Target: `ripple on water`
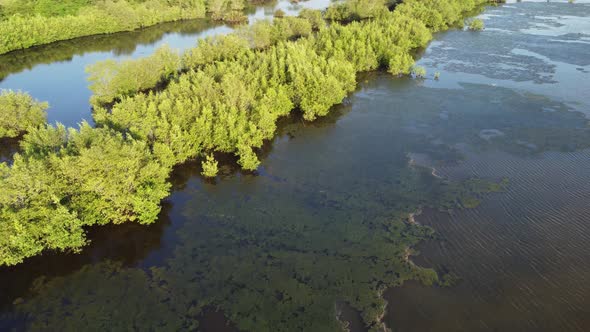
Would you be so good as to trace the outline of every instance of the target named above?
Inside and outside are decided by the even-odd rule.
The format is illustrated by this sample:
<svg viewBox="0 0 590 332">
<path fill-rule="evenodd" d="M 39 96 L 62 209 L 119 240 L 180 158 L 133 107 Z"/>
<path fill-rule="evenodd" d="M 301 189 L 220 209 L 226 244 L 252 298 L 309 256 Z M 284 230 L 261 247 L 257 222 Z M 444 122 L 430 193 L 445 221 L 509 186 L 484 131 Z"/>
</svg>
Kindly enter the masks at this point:
<svg viewBox="0 0 590 332">
<path fill-rule="evenodd" d="M 438 172 L 444 177 L 457 179 L 474 175 L 495 179 L 509 174 L 510 184 L 506 192 L 488 197 L 477 209 L 457 211 L 449 215 L 426 210 L 417 220 L 436 229 L 443 241 L 431 241 L 422 246 L 417 262 L 437 269 L 454 271 L 463 281 L 453 288 L 431 288 L 411 283 L 404 287 L 391 290 L 385 295 L 389 302 L 389 311 L 386 322 L 400 331 L 493 331 L 501 330 L 522 331 L 586 331 L 590 323 L 585 311 L 590 304 L 590 251 L 586 250 L 590 237 L 590 211 L 587 206 L 590 199 L 590 168 L 584 166 L 590 159 L 590 150 L 568 153 L 546 153 L 541 156 L 526 158 L 500 153 L 472 154 L 459 166 L 438 168 Z"/>
<path fill-rule="evenodd" d="M 547 95 L 558 100 L 574 103 L 574 109 L 590 115 L 590 84 L 580 84 L 580 82 L 590 82 L 590 46 L 588 39 L 590 32 L 590 6 L 584 4 L 552 3 L 536 3 L 524 2 L 509 6 L 502 6 L 486 11 L 482 17 L 485 21 L 486 29 L 481 32 L 452 31 L 440 34 L 436 44 L 431 45 L 419 63 L 432 73 L 441 72 L 440 81 L 426 81 L 425 86 L 432 87 L 459 88 L 461 82 L 473 82 L 483 84 L 494 84 L 520 90 Z"/>
</svg>

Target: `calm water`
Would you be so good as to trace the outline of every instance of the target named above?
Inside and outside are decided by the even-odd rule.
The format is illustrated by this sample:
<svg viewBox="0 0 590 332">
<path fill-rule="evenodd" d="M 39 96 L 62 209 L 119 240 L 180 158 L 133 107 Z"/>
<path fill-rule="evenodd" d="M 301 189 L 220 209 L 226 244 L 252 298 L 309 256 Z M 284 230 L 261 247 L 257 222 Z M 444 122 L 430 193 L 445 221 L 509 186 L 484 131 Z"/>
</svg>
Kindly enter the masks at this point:
<svg viewBox="0 0 590 332">
<path fill-rule="evenodd" d="M 0 56 L 0 89 L 7 89 L 27 91 L 37 99 L 49 102 L 48 119 L 51 123 L 58 122 L 75 127 L 83 120 L 93 123 L 89 99 L 92 93 L 88 88 L 87 77 L 85 67 L 98 61 L 109 59 L 123 60 L 148 56 L 165 43 L 174 49 L 183 50 L 195 46 L 198 39 L 220 34 L 225 34 L 233 31 L 230 26 L 209 22 L 205 20 L 193 20 L 185 22 L 167 23 L 137 31 L 101 36 L 95 36 L 60 42 L 27 50 L 14 52 Z M 289 15 L 296 15 L 301 8 L 321 9 L 329 6 L 330 0 L 312 0 L 294 6 L 285 0 L 270 2 L 265 5 L 250 9 L 248 16 L 250 24 L 261 19 L 271 19 L 275 10 L 280 8 Z"/>
<path fill-rule="evenodd" d="M 358 310 L 364 309 L 369 320 L 381 313 L 378 291 L 383 291 L 388 304 L 384 321 L 395 331 L 589 331 L 588 308 L 590 304 L 590 251 L 587 247 L 590 221 L 590 127 L 587 115 L 590 109 L 590 3 L 523 2 L 487 9 L 483 15 L 487 28 L 484 32 L 453 31 L 439 35 L 420 60 L 431 76 L 425 80 L 397 79 L 378 73 L 361 75 L 359 89 L 325 118 L 308 124 L 295 115 L 282 121 L 277 138 L 262 149 L 262 165 L 256 174 L 240 172 L 228 156 L 216 181 L 203 181 L 198 165 L 187 164 L 174 171 L 174 192 L 165 202 L 160 222 L 148 227 L 132 225 L 111 226 L 91 230 L 92 245 L 78 255 L 44 255 L 17 267 L 0 269 L 1 316 L 0 329 L 67 330 L 177 330 L 324 331 L 340 329 L 336 317 L 360 331 L 364 330 Z M 455 280 L 453 287 L 425 286 L 413 281 L 395 288 L 402 280 L 425 272 L 417 266 L 429 267 Z M 420 210 L 415 220 L 437 230 L 433 238 L 426 228 L 409 223 L 408 214 Z M 426 238 L 410 258 L 416 265 L 404 261 L 409 247 Z M 508 180 L 500 192 L 487 193 L 488 184 Z M 442 74 L 438 81 L 431 78 L 436 70 Z"/>
</svg>

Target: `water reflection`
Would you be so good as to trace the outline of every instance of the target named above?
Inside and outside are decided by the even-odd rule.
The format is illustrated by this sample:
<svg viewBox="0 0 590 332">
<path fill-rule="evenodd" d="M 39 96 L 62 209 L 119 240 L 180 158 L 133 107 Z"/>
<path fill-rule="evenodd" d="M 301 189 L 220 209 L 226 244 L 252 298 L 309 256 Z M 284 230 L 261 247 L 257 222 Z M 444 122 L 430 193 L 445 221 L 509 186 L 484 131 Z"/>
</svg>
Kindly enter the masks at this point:
<svg viewBox="0 0 590 332">
<path fill-rule="evenodd" d="M 162 232 L 171 225 L 170 218 L 173 204 L 169 202 L 164 202 L 161 217 L 154 225 L 146 226 L 131 223 L 120 225 L 110 225 L 92 228 L 88 232 L 88 237 L 92 242 L 78 254 L 72 253 L 68 254 L 47 252 L 42 255 L 30 258 L 24 263 L 15 267 L 0 267 L 0 308 L 5 309 L 10 306 L 21 297 L 25 296 L 36 280 L 41 276 L 46 279 L 69 275 L 79 270 L 85 266 L 105 261 L 114 261 L 123 266 L 134 266 L 152 252 L 162 246 Z"/>
<path fill-rule="evenodd" d="M 485 150 L 469 145 L 460 146 L 464 157 L 460 164 L 435 166 L 438 175 L 455 180 L 473 176 L 488 178 L 509 177 L 510 183 L 505 194 L 488 197 L 478 208 L 443 214 L 428 209 L 416 219 L 421 223 L 435 227 L 441 239 L 420 246 L 421 255 L 414 258 L 417 263 L 441 271 L 452 271 L 460 281 L 453 288 L 432 288 L 413 283 L 391 289 L 385 295 L 390 307 L 384 321 L 395 331 L 490 331 L 507 330 L 530 331 L 586 331 L 590 325 L 586 313 L 590 297 L 587 279 L 589 274 L 587 242 L 589 211 L 587 203 L 590 196 L 590 169 L 586 166 L 590 157 L 588 146 L 589 84 L 588 40 L 590 7 L 587 3 L 573 4 L 561 3 L 523 3 L 488 10 L 484 16 L 488 29 L 482 34 L 453 32 L 441 35 L 421 62 L 432 70 L 442 70 L 441 82 L 426 82 L 426 87 L 464 89 L 466 82 L 485 84 L 494 92 L 493 86 L 509 87 L 517 91 L 523 104 L 512 111 L 517 115 L 505 114 L 505 126 L 493 120 L 482 137 L 501 146 Z M 506 126 L 516 136 L 511 146 L 507 146 Z M 493 98 L 490 102 L 502 109 L 507 98 Z M 571 118 L 563 112 L 579 112 Z M 471 94 L 469 88 L 461 93 Z M 561 125 L 569 122 L 573 127 Z"/>
<path fill-rule="evenodd" d="M 57 42 L 28 49 L 13 52 L 0 56 L 0 82 L 10 75 L 19 73 L 26 70 L 31 70 L 38 65 L 72 61 L 75 56 L 82 56 L 88 53 L 105 52 L 111 52 L 116 57 L 129 56 L 135 53 L 139 46 L 149 45 L 158 41 L 167 34 L 173 33 L 192 36 L 207 29 L 215 28 L 215 23 L 205 20 L 191 20 L 189 21 L 165 23 L 132 32 L 125 32 L 107 35 L 100 35 Z"/>
<path fill-rule="evenodd" d="M 587 55 L 590 51 L 590 23 L 587 18 L 590 11 L 590 4 L 586 1 L 576 1 L 575 5 L 563 2 L 537 3 L 525 2 L 488 9 L 481 17 L 486 25 L 486 29 L 480 33 L 453 31 L 440 34 L 420 62 L 432 74 L 439 70 L 443 79 L 438 82 L 427 82 L 428 87 L 457 87 L 462 82 L 470 82 L 504 87 L 546 96 L 556 100 L 566 102 L 577 110 L 590 115 L 590 84 L 581 84 L 588 81 L 588 72 L 590 68 L 590 59 Z"/>
<path fill-rule="evenodd" d="M 76 127 L 83 119 L 92 124 L 91 109 L 89 103 L 91 92 L 88 88 L 87 76 L 85 72 L 85 67 L 98 61 L 109 59 L 123 59 L 143 57 L 150 55 L 159 47 L 166 44 L 172 48 L 182 50 L 195 46 L 199 38 L 232 32 L 233 27 L 206 20 L 191 20 L 179 22 L 163 24 L 132 32 L 127 32 L 104 36 L 93 36 L 75 39 L 15 52 L 0 56 L 0 89 L 22 90 L 28 92 L 37 99 L 49 102 L 48 119 L 50 123 L 60 122 L 68 126 Z M 272 18 L 275 9 L 280 8 L 290 15 L 295 15 L 303 8 L 326 8 L 331 0 L 313 0 L 294 5 L 286 0 L 267 2 L 262 1 L 259 5 L 249 8 L 248 18 L 251 24 L 259 19 Z"/>
<path fill-rule="evenodd" d="M 162 214 L 171 223 L 153 231 L 153 246 L 125 261 L 110 250 L 58 274 L 21 265 L 5 278 L 7 285 L 25 272 L 24 286 L 9 294 L 12 307 L 5 309 L 1 325 L 14 326 L 19 319 L 38 329 L 81 329 L 109 327 L 165 330 L 194 329 L 216 320 L 243 330 L 260 331 L 292 330 L 327 331 L 340 329 L 339 314 L 360 312 L 364 324 L 352 323 L 360 330 L 380 319 L 384 303 L 380 295 L 384 291 L 389 304 L 385 320 L 390 327 L 404 331 L 447 330 L 581 330 L 588 325 L 584 311 L 590 298 L 585 277 L 590 274 L 586 249 L 590 171 L 585 165 L 590 158 L 590 128 L 586 116 L 565 96 L 544 95 L 543 85 L 560 86 L 562 77 L 553 78 L 559 83 L 535 82 L 532 74 L 522 90 L 492 84 L 498 78 L 447 70 L 438 82 L 430 80 L 393 79 L 386 74 L 372 73 L 360 77 L 360 88 L 329 116 L 311 124 L 303 121 L 296 115 L 283 119 L 276 139 L 261 150 L 263 163 L 257 174 L 238 171 L 232 158 L 225 159 L 223 175 L 214 182 L 201 180 L 199 166 L 191 163 L 177 168 L 170 208 Z M 456 287 L 426 287 L 416 282 L 395 288 L 410 277 L 430 284 L 432 271 L 418 266 L 432 267 L 443 274 L 456 277 Z M 438 230 L 437 240 L 424 243 L 420 257 L 410 247 L 433 236 L 431 229 L 415 224 L 415 220 Z M 469 31 L 444 34 L 442 43 L 454 43 L 455 38 L 477 39 Z M 121 256 L 136 249 L 133 245 L 116 250 Z M 422 63 L 430 63 L 437 54 L 429 51 Z M 467 56 L 462 60 L 469 64 L 476 58 Z M 419 209 L 421 216 L 408 217 Z M 108 248 L 109 238 L 101 245 Z"/>
<path fill-rule="evenodd" d="M 405 216 L 420 207 L 451 209 L 476 206 L 490 188 L 485 182 L 465 182 L 440 172 L 442 166 L 465 164 L 467 147 L 483 155 L 499 150 L 512 155 L 537 156 L 543 150 L 559 150 L 576 136 L 590 138 L 584 117 L 558 102 L 534 96 L 527 97 L 511 90 L 470 84 L 459 90 L 430 89 L 419 82 L 406 79 L 393 80 L 384 74 L 366 76 L 359 91 L 337 112 L 316 124 L 305 123 L 295 118 L 287 119 L 263 162 L 263 170 L 259 175 L 230 173 L 216 183 L 204 182 L 194 175 L 199 169 L 189 165 L 180 171 L 183 176 L 173 197 L 173 226 L 166 229 L 158 250 L 153 250 L 139 266 L 145 267 L 140 284 L 153 300 L 166 307 L 161 315 L 152 317 L 145 324 L 156 324 L 169 319 L 183 328 L 197 324 L 203 308 L 210 306 L 220 309 L 242 330 L 262 330 L 260 322 L 297 329 L 336 329 L 335 300 L 347 301 L 354 309 L 362 309 L 365 322 L 372 320 L 379 311 L 377 289 L 397 284 L 409 276 L 424 278 L 414 266 L 403 263 L 407 245 L 430 235 L 404 222 Z M 18 308 L 17 312 L 36 313 L 32 323 L 66 328 L 72 324 L 90 324 L 88 302 L 106 304 L 122 301 L 131 313 L 135 311 L 132 299 L 87 292 L 85 284 L 89 278 L 103 287 L 132 287 L 107 278 L 112 267 L 102 268 L 100 264 L 44 284 Z M 411 154 L 426 154 L 443 177 L 432 176 L 432 170 L 409 161 Z M 56 305 L 51 299 L 60 292 L 71 294 L 66 305 L 48 312 L 44 308 Z M 115 274 L 133 274 L 124 280 L 136 281 L 138 270 L 126 269 Z M 586 139 L 567 149 L 590 147 L 590 139 Z M 500 180 L 509 171 L 482 177 Z M 533 143 L 538 149 L 531 150 L 519 141 Z M 66 311 L 72 318 L 62 323 Z M 128 318 L 123 324 L 137 324 Z M 545 112 L 544 107 L 551 107 L 555 111 Z M 109 319 L 123 319 L 109 314 Z"/>
</svg>

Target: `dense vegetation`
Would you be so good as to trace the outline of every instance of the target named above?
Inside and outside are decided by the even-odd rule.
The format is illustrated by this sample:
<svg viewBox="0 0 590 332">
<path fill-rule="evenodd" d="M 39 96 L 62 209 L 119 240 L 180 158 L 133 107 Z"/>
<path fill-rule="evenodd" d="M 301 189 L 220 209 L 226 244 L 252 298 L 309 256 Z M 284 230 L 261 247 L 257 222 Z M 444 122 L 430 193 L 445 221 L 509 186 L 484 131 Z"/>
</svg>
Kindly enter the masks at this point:
<svg viewBox="0 0 590 332">
<path fill-rule="evenodd" d="M 169 68 L 155 55 L 143 61 L 151 61 L 154 75 L 142 82 L 130 82 L 124 78 L 126 69 L 135 67 L 133 63 L 101 63 L 89 68 L 93 82 L 99 77 L 107 77 L 98 88 L 95 83 L 93 101 L 110 102 L 118 97 L 122 99 L 109 109 L 96 104 L 95 117 L 98 124 L 127 132 L 136 138 L 149 142 L 158 158 L 165 164 L 177 164 L 211 151 L 216 151 L 236 154 L 242 167 L 248 170 L 255 170 L 259 162 L 253 150 L 274 135 L 276 120 L 297 107 L 308 121 L 327 114 L 332 105 L 339 104 L 356 85 L 355 76 L 357 72 L 384 68 L 395 75 L 411 73 L 414 62 L 411 53 L 414 49 L 425 46 L 432 37 L 432 33 L 462 22 L 464 12 L 473 10 L 480 1 L 407 1 L 391 12 L 382 4 L 379 10 L 373 9 L 374 19 L 355 21 L 345 25 L 334 23 L 329 26 L 318 22 L 317 15 L 308 10 L 300 18 L 278 19 L 273 23 L 261 22 L 231 35 L 206 40 L 182 56 L 182 73 L 162 91 L 133 94 L 157 83 L 158 78 L 170 76 Z M 353 6 L 347 6 L 345 22 L 352 17 L 367 17 L 368 14 L 356 15 L 352 8 L 362 9 L 371 8 L 355 0 Z M 311 35 L 313 27 L 318 31 Z"/>
<path fill-rule="evenodd" d="M 46 115 L 45 111 L 48 107 L 48 103 L 42 103 L 35 100 L 29 95 L 25 93 L 4 90 L 0 90 L 0 138 L 15 138 L 25 133 L 30 128 L 37 127 L 44 124 L 46 120 Z"/>
<path fill-rule="evenodd" d="M 473 19 L 469 24 L 469 29 L 475 31 L 480 31 L 484 29 L 484 24 L 483 20 L 479 19 Z"/>
<path fill-rule="evenodd" d="M 247 2 L 243 0 L 72 0 L 68 1 L 52 0 L 0 0 L 0 54 L 62 40 L 66 40 L 84 36 L 113 33 L 123 31 L 129 31 L 161 23 L 188 19 L 203 18 L 208 11 L 214 19 L 230 21 L 243 21 L 245 17 L 243 11 Z"/>
<path fill-rule="evenodd" d="M 48 64 L 56 62 L 71 61 L 74 56 L 92 52 L 112 52 L 118 56 L 132 54 L 140 44 L 151 44 L 161 39 L 163 35 L 170 32 L 187 33 L 195 34 L 216 25 L 207 20 L 190 20 L 192 21 L 172 22 L 159 24 L 151 27 L 130 32 L 113 35 L 99 35 L 83 38 L 62 41 L 38 46 L 33 49 L 29 49 L 25 52 L 11 52 L 6 54 L 0 55 L 0 81 L 11 74 L 18 73 L 27 69 L 31 69 L 40 64 Z"/>
<path fill-rule="evenodd" d="M 214 152 L 234 153 L 245 170 L 258 168 L 257 148 L 275 134 L 277 119 L 297 109 L 308 122 L 326 115 L 356 87 L 356 73 L 383 68 L 394 75 L 417 73 L 411 53 L 417 48 L 425 46 L 434 32 L 462 22 L 462 15 L 483 1 L 407 1 L 391 13 L 383 6 L 368 16 L 349 9 L 327 27 L 318 11 L 304 11 L 299 18 L 284 18 L 260 23 L 227 36 L 208 39 L 181 56 L 165 47 L 146 59 L 118 63 L 109 61 L 90 67 L 97 129 L 83 123 L 78 130 L 55 126 L 29 127 L 12 165 L 0 165 L 0 264 L 13 265 L 44 250 L 78 250 L 86 244 L 86 226 L 132 221 L 144 224 L 154 223 L 170 187 L 168 177 L 173 166 L 196 157 L 204 158 L 202 175 L 215 176 L 219 170 Z M 499 189 L 473 180 L 457 186 L 432 176 L 431 170 L 411 167 L 403 157 L 399 181 L 374 184 L 390 188 L 391 195 L 373 196 L 376 191 L 308 192 L 313 204 L 329 204 L 342 207 L 322 216 L 289 197 L 286 184 L 304 192 L 307 183 L 303 177 L 260 194 L 221 200 L 203 190 L 191 206 L 211 222 L 186 224 L 191 232 L 179 234 L 186 238 L 166 265 L 144 273 L 104 262 L 77 273 L 73 282 L 93 283 L 96 268 L 110 273 L 113 287 L 104 289 L 101 296 L 115 299 L 126 289 L 123 301 L 141 299 L 150 304 L 142 316 L 117 312 L 117 319 L 98 321 L 124 329 L 130 326 L 157 326 L 164 330 L 195 330 L 194 318 L 209 305 L 220 307 L 240 329 L 256 331 L 304 330 L 332 331 L 342 328 L 335 319 L 326 318 L 333 310 L 335 298 L 344 299 L 361 312 L 364 322 L 376 331 L 385 304 L 380 292 L 411 278 L 430 284 L 437 282 L 436 272 L 407 263 L 408 248 L 432 234 L 428 228 L 406 222 L 407 213 L 427 204 L 438 207 L 473 206 L 477 200 L 469 194 Z M 60 294 L 38 282 L 39 300 L 22 303 L 21 310 L 41 311 L 32 329 L 60 328 L 68 331 L 96 325 L 98 317 L 108 317 L 106 304 L 82 305 L 76 283 Z M 242 211 L 246 203 L 260 208 L 246 209 L 239 221 L 234 219 L 237 210 Z M 277 210 L 288 210 L 290 218 L 277 218 Z M 268 206 L 269 196 L 282 201 L 276 206 Z M 149 287 L 156 291 L 146 294 L 141 291 Z M 361 0 L 354 8 L 366 9 Z M 57 277 L 48 284 L 65 282 Z M 369 207 L 363 204 L 370 200 L 375 202 Z"/>
<path fill-rule="evenodd" d="M 238 156 L 240 165 L 247 170 L 255 170 L 259 163 L 255 150 L 275 134 L 277 119 L 297 108 L 308 121 L 327 114 L 332 106 L 339 103 L 356 87 L 356 72 L 384 68 L 396 75 L 409 73 L 414 62 L 410 54 L 414 49 L 425 46 L 434 32 L 462 22 L 464 13 L 473 9 L 484 0 L 408 0 L 393 11 L 380 10 L 373 19 L 356 21 L 346 25 L 335 23 L 328 26 L 319 23 L 317 13 L 308 12 L 301 18 L 278 19 L 275 23 L 261 23 L 232 35 L 208 40 L 179 58 L 164 49 L 148 59 L 121 64 L 105 63 L 96 66 L 96 72 L 110 74 L 93 76 L 93 88 L 101 93 L 95 99 L 98 104 L 122 96 L 110 109 L 96 105 L 95 118 L 99 128 L 94 129 L 83 123 L 79 130 L 48 126 L 32 129 L 22 142 L 22 153 L 15 156 L 13 166 L 2 165 L 0 175 L 0 218 L 3 222 L 0 227 L 0 264 L 15 264 L 46 249 L 78 249 L 85 244 L 84 226 L 131 221 L 146 223 L 155 222 L 161 199 L 168 194 L 167 177 L 173 165 L 213 152 L 233 153 Z M 175 77 L 162 90 L 134 94 L 170 77 Z M 213 175 L 216 161 L 209 157 L 204 164 L 206 175 Z M 154 70 L 148 61 L 153 61 L 162 70 Z M 140 70 L 157 72 L 139 75 Z M 122 88 L 109 90 L 111 83 Z M 180 65 L 184 71 L 174 73 Z M 137 81 L 128 81 L 130 74 Z"/>
<path fill-rule="evenodd" d="M 84 226 L 131 221 L 148 224 L 154 221 L 160 210 L 160 202 L 168 193 L 169 185 L 166 181 L 170 169 L 162 166 L 151 154 L 145 142 L 125 138 L 121 134 L 105 128 L 95 129 L 83 123 L 79 130 L 67 129 L 62 126 L 43 126 L 30 130 L 21 143 L 22 153 L 14 155 L 13 165 L 0 164 L 0 221 L 0 256 L 3 264 L 12 265 L 21 262 L 23 258 L 35 255 L 46 249 L 77 250 L 86 244 Z"/>
</svg>

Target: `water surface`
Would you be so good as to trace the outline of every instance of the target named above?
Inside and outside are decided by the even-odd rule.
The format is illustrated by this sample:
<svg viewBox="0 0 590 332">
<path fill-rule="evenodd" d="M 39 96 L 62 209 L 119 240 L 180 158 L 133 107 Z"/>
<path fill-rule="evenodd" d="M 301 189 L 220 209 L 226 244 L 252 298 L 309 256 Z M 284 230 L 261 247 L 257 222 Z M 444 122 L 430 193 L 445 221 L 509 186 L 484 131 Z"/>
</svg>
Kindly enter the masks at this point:
<svg viewBox="0 0 590 332">
<path fill-rule="evenodd" d="M 588 241 L 590 214 L 590 174 L 587 129 L 590 109 L 590 3 L 539 3 L 514 4 L 488 9 L 483 16 L 487 30 L 478 34 L 453 31 L 439 35 L 420 62 L 431 71 L 441 71 L 441 82 L 427 81 L 425 87 L 461 89 L 473 83 L 488 87 L 487 98 L 490 107 L 497 107 L 493 117 L 505 110 L 507 98 L 495 95 L 494 91 L 507 88 L 525 102 L 504 115 L 501 123 L 490 121 L 480 135 L 485 141 L 484 147 L 459 144 L 464 159 L 458 166 L 436 165 L 436 175 L 457 180 L 472 175 L 485 178 L 509 177 L 510 183 L 506 193 L 488 196 L 478 208 L 442 214 L 426 209 L 417 220 L 436 229 L 439 239 L 420 246 L 421 255 L 413 259 L 416 263 L 450 273 L 458 280 L 454 288 L 425 287 L 413 282 L 385 294 L 390 304 L 385 321 L 397 331 L 587 331 L 590 327 L 587 311 L 590 302 Z M 566 134 L 565 118 L 548 120 L 563 110 L 583 113 L 587 117 L 574 120 L 580 127 Z M 485 109 L 473 108 L 479 117 L 486 117 Z M 434 165 L 424 156 L 418 159 L 425 165 Z M 445 121 L 456 121 L 451 114 L 443 116 Z M 466 89 L 467 100 L 474 96 Z"/>
<path fill-rule="evenodd" d="M 0 269 L 0 285 L 3 296 L 0 329 L 77 330 L 171 330 L 325 331 L 341 329 L 337 317 L 362 332 L 362 319 L 369 321 L 382 314 L 382 291 L 388 304 L 384 322 L 395 331 L 578 331 L 588 330 L 590 252 L 587 248 L 590 188 L 590 140 L 588 87 L 590 82 L 588 32 L 583 30 L 590 15 L 589 3 L 521 3 L 489 8 L 482 14 L 488 28 L 480 33 L 456 30 L 439 35 L 420 61 L 431 75 L 426 79 L 395 78 L 383 73 L 360 74 L 360 88 L 328 116 L 309 124 L 296 114 L 281 121 L 277 137 L 260 151 L 262 166 L 254 173 L 239 171 L 232 156 L 222 156 L 221 175 L 213 181 L 201 179 L 198 163 L 179 166 L 173 176 L 174 191 L 166 201 L 158 223 L 148 227 L 125 225 L 91 229 L 93 244 L 79 255 L 48 254 L 16 267 Z M 420 267 L 431 267 L 452 286 L 426 286 L 416 281 L 401 283 L 410 278 L 427 281 L 432 271 Z M 440 70 L 440 80 L 431 79 Z"/>
<path fill-rule="evenodd" d="M 92 124 L 91 108 L 88 100 L 92 94 L 88 87 L 87 76 L 84 69 L 90 64 L 108 59 L 122 60 L 146 57 L 165 44 L 180 51 L 196 46 L 198 39 L 231 32 L 234 27 L 203 19 L 166 23 L 131 32 L 85 37 L 64 41 L 0 55 L 0 89 L 9 89 L 26 91 L 39 100 L 49 102 L 48 119 L 50 123 L 60 122 L 66 125 L 75 127 L 84 120 Z M 282 9 L 287 15 L 296 15 L 301 8 L 323 9 L 329 5 L 330 0 L 313 0 L 294 5 L 285 0 L 267 2 L 257 7 L 250 8 L 247 14 L 250 23 L 263 19 L 271 19 L 275 10 Z"/>
</svg>

